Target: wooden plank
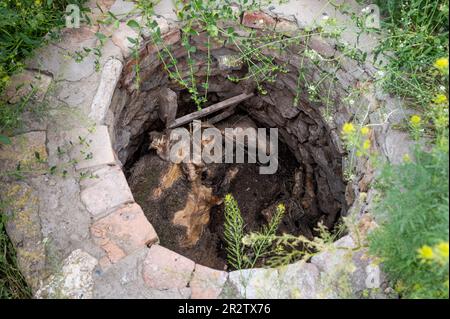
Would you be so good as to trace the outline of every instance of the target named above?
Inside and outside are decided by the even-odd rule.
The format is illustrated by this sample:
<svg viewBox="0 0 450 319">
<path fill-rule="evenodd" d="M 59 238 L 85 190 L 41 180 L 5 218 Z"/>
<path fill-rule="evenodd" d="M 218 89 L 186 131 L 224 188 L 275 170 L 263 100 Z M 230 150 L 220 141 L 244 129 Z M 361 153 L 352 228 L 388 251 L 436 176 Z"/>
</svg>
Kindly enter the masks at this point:
<svg viewBox="0 0 450 319">
<path fill-rule="evenodd" d="M 191 122 L 196 119 L 204 117 L 233 105 L 235 105 L 254 96 L 254 93 L 243 93 L 241 94 L 215 104 L 196 112 L 187 115 L 179 118 L 172 122 L 168 127 L 168 128 L 172 129 Z"/>
<path fill-rule="evenodd" d="M 236 106 L 233 106 L 212 118 L 208 119 L 208 123 L 211 124 L 215 124 L 224 120 L 234 114 L 236 110 Z"/>
</svg>

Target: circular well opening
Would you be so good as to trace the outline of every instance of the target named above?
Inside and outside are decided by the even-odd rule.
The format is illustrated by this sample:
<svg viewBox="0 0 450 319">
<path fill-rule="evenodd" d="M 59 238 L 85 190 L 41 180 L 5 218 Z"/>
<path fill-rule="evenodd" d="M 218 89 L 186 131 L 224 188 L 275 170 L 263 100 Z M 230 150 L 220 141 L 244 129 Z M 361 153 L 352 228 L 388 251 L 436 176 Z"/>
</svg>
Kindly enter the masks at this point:
<svg viewBox="0 0 450 319">
<path fill-rule="evenodd" d="M 226 128 L 277 128 L 279 133 L 278 148 L 278 168 L 275 174 L 260 175 L 258 163 L 204 164 L 198 166 L 187 164 L 174 164 L 163 155 L 169 133 L 160 110 L 175 102 L 177 108 L 176 119 L 198 110 L 187 91 L 170 80 L 162 65 L 157 63 L 142 69 L 140 88 L 131 90 L 124 79 L 129 78 L 125 68 L 121 83 L 116 90 L 112 104 L 114 116 L 113 145 L 122 163 L 135 200 L 141 207 L 158 234 L 161 245 L 185 256 L 202 265 L 221 270 L 228 270 L 226 258 L 226 243 L 224 239 L 224 207 L 223 200 L 226 194 L 232 194 L 238 203 L 244 220 L 246 233 L 259 230 L 270 221 L 278 204 L 284 203 L 286 212 L 276 234 L 303 235 L 310 239 L 317 235 L 317 223 L 323 223 L 330 231 L 347 210 L 345 199 L 345 183 L 342 176 L 342 158 L 332 141 L 328 127 L 317 106 L 303 94 L 295 106 L 296 90 L 290 84 L 298 75 L 293 72 L 278 75 L 274 83 L 264 83 L 265 95 L 246 82 L 235 83 L 227 80 L 228 76 L 242 76 L 248 72 L 245 66 L 237 68 L 223 68 L 218 57 L 233 52 L 220 49 L 218 55 L 214 54 L 209 77 L 208 100 L 204 108 L 245 92 L 254 93 L 254 96 L 226 109 L 201 118 L 202 123 L 209 127 L 213 126 L 222 131 Z M 196 74 L 199 84 L 204 78 L 201 65 Z M 263 266 L 263 259 L 255 266 Z M 186 57 L 180 56 L 181 65 Z M 192 123 L 183 126 L 189 129 Z M 169 102 L 168 95 L 175 101 Z M 204 93 L 200 85 L 198 91 Z M 198 60 L 202 60 L 200 51 Z"/>
</svg>

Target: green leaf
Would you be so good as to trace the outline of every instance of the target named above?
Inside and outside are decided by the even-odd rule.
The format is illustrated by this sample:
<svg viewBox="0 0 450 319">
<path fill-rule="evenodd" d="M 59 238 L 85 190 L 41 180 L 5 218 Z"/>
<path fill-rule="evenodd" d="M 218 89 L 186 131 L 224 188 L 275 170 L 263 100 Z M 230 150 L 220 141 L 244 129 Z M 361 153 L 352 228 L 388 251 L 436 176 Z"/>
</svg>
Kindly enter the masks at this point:
<svg viewBox="0 0 450 319">
<path fill-rule="evenodd" d="M 218 36 L 219 30 L 217 26 L 212 24 L 207 26 L 207 31 L 209 35 L 214 37 Z"/>
<path fill-rule="evenodd" d="M 135 38 L 127 37 L 128 41 L 133 44 L 136 44 L 137 43 L 137 39 Z"/>
<path fill-rule="evenodd" d="M 140 25 L 137 21 L 133 20 L 129 20 L 127 23 L 127 27 L 128 26 L 134 29 L 138 30 L 140 29 Z"/>
<path fill-rule="evenodd" d="M 11 144 L 11 141 L 7 136 L 3 135 L 0 134 L 0 144 L 9 145 Z"/>
<path fill-rule="evenodd" d="M 100 41 L 103 45 L 106 42 L 107 38 L 108 37 L 104 34 L 100 32 L 98 32 L 97 31 L 96 36 Z"/>
</svg>

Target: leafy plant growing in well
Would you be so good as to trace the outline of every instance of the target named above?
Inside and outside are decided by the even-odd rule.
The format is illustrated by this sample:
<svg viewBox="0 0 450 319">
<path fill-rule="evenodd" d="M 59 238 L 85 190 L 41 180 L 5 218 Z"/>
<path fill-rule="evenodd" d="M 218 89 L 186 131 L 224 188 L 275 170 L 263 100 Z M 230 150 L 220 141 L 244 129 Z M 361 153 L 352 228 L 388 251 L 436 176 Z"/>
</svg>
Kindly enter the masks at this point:
<svg viewBox="0 0 450 319">
<path fill-rule="evenodd" d="M 272 267 L 276 267 L 286 265 L 301 260 L 309 260 L 314 254 L 327 248 L 338 238 L 342 235 L 348 225 L 344 222 L 336 226 L 336 229 L 332 232 L 319 222 L 315 230 L 318 235 L 311 240 L 302 235 L 298 236 L 290 234 L 277 234 L 278 228 L 286 212 L 283 204 L 278 205 L 272 218 L 268 224 L 263 226 L 261 230 L 250 232 L 245 232 L 245 224 L 243 219 L 237 202 L 230 193 L 224 199 L 225 211 L 224 237 L 226 242 L 227 260 L 229 265 L 235 269 L 242 269 L 253 268 L 259 264 Z"/>
<path fill-rule="evenodd" d="M 236 269 L 240 269 L 253 268 L 267 253 L 271 247 L 273 242 L 273 238 L 285 213 L 285 208 L 282 204 L 278 206 L 274 215 L 268 224 L 263 227 L 259 232 L 246 235 L 245 230 L 245 225 L 239 208 L 237 202 L 231 194 L 227 194 L 224 201 L 225 211 L 224 237 L 226 242 L 227 260 L 230 266 Z M 257 239 L 249 241 L 247 235 Z"/>
</svg>

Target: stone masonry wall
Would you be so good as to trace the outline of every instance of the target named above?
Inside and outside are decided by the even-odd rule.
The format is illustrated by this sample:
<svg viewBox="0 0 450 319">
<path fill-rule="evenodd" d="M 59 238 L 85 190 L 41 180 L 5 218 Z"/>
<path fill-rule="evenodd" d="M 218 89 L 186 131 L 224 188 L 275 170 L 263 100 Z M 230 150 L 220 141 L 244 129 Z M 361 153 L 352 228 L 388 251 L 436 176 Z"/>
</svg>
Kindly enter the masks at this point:
<svg viewBox="0 0 450 319">
<path fill-rule="evenodd" d="M 37 83 L 38 93 L 33 103 L 36 107 L 46 105 L 48 115 L 42 118 L 31 112 L 25 115 L 25 124 L 12 139 L 12 144 L 0 148 L 0 168 L 2 181 L 0 189 L 1 199 L 10 204 L 6 211 L 8 216 L 7 231 L 17 250 L 19 266 L 37 298 L 216 298 L 220 297 L 275 298 L 338 298 L 364 295 L 371 274 L 379 272 L 379 268 L 367 255 L 359 240 L 358 232 L 352 232 L 307 263 L 301 262 L 277 269 L 254 269 L 227 273 L 206 268 L 159 245 L 157 235 L 134 200 L 121 169 L 121 149 L 113 149 L 113 145 L 125 145 L 131 136 L 140 132 L 112 132 L 116 119 L 111 115 L 121 113 L 120 108 L 126 106 L 129 94 L 133 99 L 133 74 L 128 71 L 132 63 L 127 37 L 133 34 L 126 26 L 127 14 L 135 5 L 131 2 L 118 0 L 113 3 L 109 1 L 99 1 L 103 9 L 110 10 L 122 19 L 121 28 L 113 32 L 103 48 L 99 72 L 95 72 L 95 57 L 89 56 L 79 63 L 68 56 L 86 46 L 95 46 L 98 41 L 94 34 L 104 26 L 95 25 L 65 30 L 61 41 L 42 48 L 28 64 L 25 73 L 14 78 L 12 83 L 28 83 L 11 98 L 23 95 L 30 82 Z M 342 124 L 355 118 L 375 126 L 371 138 L 373 146 L 390 162 L 399 162 L 410 144 L 407 134 L 392 129 L 407 114 L 397 99 L 383 94 L 374 82 L 378 70 L 368 62 L 362 65 L 342 55 L 338 70 L 334 71 L 339 83 L 332 92 L 335 103 L 331 117 L 327 124 L 337 150 L 344 153 L 339 137 Z M 353 22 L 335 10 L 322 5 L 322 1 L 296 0 L 283 5 L 275 5 L 265 12 L 245 13 L 241 24 L 256 28 L 267 27 L 295 33 L 295 27 L 305 28 L 326 10 L 327 16 L 335 16 L 351 27 Z M 359 220 L 359 232 L 364 233 L 374 223 L 363 214 L 369 211 L 375 194 L 369 185 L 375 173 L 366 161 L 358 160 L 354 182 L 347 187 L 346 200 L 353 205 L 349 212 Z M 166 41 L 171 42 L 178 38 L 172 2 L 163 0 L 157 5 L 158 21 L 166 33 Z M 131 127 L 142 128 L 143 114 L 153 114 L 155 105 L 147 104 L 133 110 L 133 115 L 121 118 L 122 124 L 135 122 Z M 339 55 L 336 45 L 317 38 L 310 45 L 322 57 Z M 162 83 L 162 73 L 143 74 L 148 90 Z M 370 297 L 387 297 L 385 278 L 381 274 L 379 289 L 370 290 Z M 348 104 L 352 88 L 364 86 L 364 93 Z M 356 41 L 355 26 L 344 32 L 348 42 Z M 28 171 L 19 181 L 13 172 L 19 165 Z M 281 86 L 289 89 L 293 80 L 286 75 Z M 91 1 L 94 20 L 102 14 Z M 153 53 L 150 45 L 143 48 L 144 55 Z M 371 51 L 368 39 L 361 49 Z M 289 56 L 289 61 L 295 67 L 295 56 Z M 311 70 L 310 77 L 321 70 Z M 347 285 L 339 285 L 344 277 Z M 116 93 L 126 90 L 126 94 Z"/>
</svg>

